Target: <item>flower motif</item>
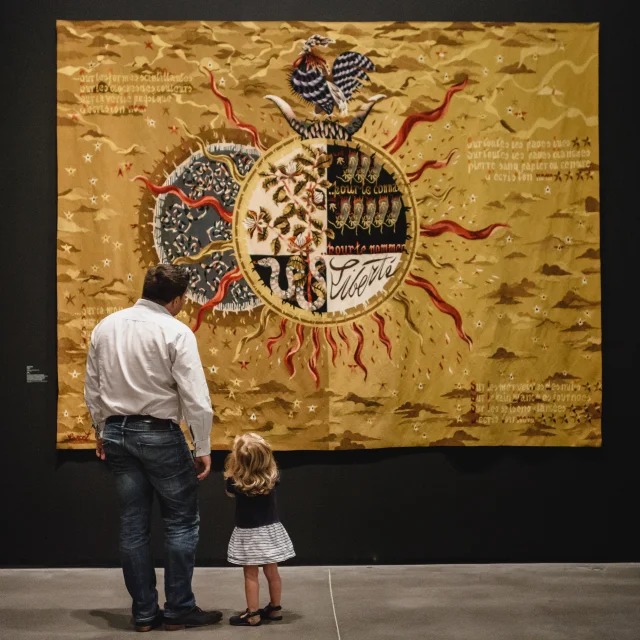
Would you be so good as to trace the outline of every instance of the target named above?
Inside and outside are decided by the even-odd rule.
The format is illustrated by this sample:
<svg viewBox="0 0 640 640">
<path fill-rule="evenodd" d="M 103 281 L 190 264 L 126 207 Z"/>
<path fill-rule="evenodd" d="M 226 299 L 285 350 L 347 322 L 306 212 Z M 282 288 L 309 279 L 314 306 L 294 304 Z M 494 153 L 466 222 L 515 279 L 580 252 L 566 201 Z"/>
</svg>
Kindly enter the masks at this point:
<svg viewBox="0 0 640 640">
<path fill-rule="evenodd" d="M 264 231 L 268 226 L 269 221 L 266 216 L 266 213 L 263 209 L 258 212 L 248 210 L 245 218 L 242 222 L 249 233 L 250 238 L 253 238 L 253 234 L 257 231 Z"/>
<path fill-rule="evenodd" d="M 298 168 L 297 163 L 294 161 L 290 161 L 286 166 L 285 173 L 286 171 L 287 175 L 291 175 L 296 173 Z"/>
</svg>

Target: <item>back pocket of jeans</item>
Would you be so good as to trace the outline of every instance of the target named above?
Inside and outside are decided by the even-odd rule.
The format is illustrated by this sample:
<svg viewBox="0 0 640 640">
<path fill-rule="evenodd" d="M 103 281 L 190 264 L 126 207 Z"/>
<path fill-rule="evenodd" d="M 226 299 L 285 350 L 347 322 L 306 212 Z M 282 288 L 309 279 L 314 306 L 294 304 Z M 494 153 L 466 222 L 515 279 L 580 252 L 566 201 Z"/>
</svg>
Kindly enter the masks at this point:
<svg viewBox="0 0 640 640">
<path fill-rule="evenodd" d="M 156 477 L 164 479 L 174 477 L 186 472 L 190 471 L 193 464 L 188 448 L 181 433 L 180 439 L 174 438 L 162 438 L 155 441 L 139 442 L 140 457 L 145 467 L 150 474 Z"/>
</svg>

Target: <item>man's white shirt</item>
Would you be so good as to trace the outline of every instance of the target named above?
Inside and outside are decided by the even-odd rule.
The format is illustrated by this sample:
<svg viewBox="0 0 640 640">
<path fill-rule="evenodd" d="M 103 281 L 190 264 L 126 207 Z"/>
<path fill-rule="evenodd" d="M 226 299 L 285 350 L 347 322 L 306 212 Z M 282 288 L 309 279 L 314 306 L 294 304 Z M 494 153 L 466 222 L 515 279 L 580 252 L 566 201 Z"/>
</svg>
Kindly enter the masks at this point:
<svg viewBox="0 0 640 640">
<path fill-rule="evenodd" d="M 196 339 L 190 328 L 173 317 L 163 306 L 141 298 L 133 307 L 109 315 L 96 326 L 92 334 L 85 379 L 85 400 L 96 429 L 96 436 L 101 437 L 105 419 L 115 415 L 147 415 L 162 419 L 169 419 L 179 423 L 183 417 L 191 431 L 196 457 L 209 454 L 213 412 L 207 384 L 197 347 Z"/>
</svg>

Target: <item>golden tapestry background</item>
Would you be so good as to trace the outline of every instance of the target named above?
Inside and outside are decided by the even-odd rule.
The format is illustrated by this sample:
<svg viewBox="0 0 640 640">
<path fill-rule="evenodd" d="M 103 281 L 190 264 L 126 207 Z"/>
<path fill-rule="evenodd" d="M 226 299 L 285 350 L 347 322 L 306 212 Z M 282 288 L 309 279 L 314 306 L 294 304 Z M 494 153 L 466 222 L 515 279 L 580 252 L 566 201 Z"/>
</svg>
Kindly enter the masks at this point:
<svg viewBox="0 0 640 640">
<path fill-rule="evenodd" d="M 58 448 L 93 447 L 91 423 L 82 398 L 87 344 L 94 325 L 107 314 L 136 302 L 147 267 L 161 260 L 161 207 L 170 196 L 159 193 L 195 158 L 224 153 L 236 159 L 225 164 L 238 185 L 227 196 L 233 200 L 254 163 L 282 141 L 300 139 L 271 95 L 284 99 L 302 122 L 336 122 L 346 127 L 361 106 L 372 107 L 354 139 L 343 148 L 346 164 L 350 145 L 385 160 L 385 168 L 404 199 L 406 220 L 413 219 L 413 250 L 397 254 L 408 276 L 368 314 L 365 300 L 356 315 L 325 324 L 277 315 L 277 302 L 263 306 L 243 280 L 235 291 L 246 298 L 205 312 L 196 334 L 216 413 L 212 436 L 213 448 L 228 448 L 234 435 L 248 430 L 263 432 L 276 449 L 334 449 L 452 445 L 503 445 L 598 446 L 601 442 L 601 367 L 598 108 L 598 26 L 593 24 L 444 23 L 62 22 L 58 23 Z M 343 52 L 358 51 L 376 66 L 348 106 L 349 115 L 321 116 L 292 92 L 287 78 L 303 56 L 302 44 L 317 33 L 334 41 L 316 51 L 330 64 Z M 245 208 L 217 221 L 222 233 L 209 249 L 206 273 L 210 275 L 212 250 L 224 272 L 253 223 Z M 194 327 L 202 303 L 214 294 L 196 293 L 178 319 Z M 204 248 L 183 246 L 162 255 L 189 264 L 197 263 Z M 416 114 L 428 114 L 403 136 L 402 127 Z M 182 211 L 190 220 L 200 214 L 186 204 Z M 324 294 L 307 292 L 310 302 Z M 232 226 L 235 246 L 229 246 Z"/>
</svg>

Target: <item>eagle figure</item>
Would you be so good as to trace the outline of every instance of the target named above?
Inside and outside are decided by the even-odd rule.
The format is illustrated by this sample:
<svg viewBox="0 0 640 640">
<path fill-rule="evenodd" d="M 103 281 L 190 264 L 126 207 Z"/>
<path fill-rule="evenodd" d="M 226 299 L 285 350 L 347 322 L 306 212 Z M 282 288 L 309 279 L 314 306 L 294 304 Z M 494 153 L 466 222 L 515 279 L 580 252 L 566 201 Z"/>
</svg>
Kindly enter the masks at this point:
<svg viewBox="0 0 640 640">
<path fill-rule="evenodd" d="M 346 115 L 348 102 L 369 77 L 365 71 L 375 71 L 375 65 L 367 56 L 353 51 L 339 54 L 333 63 L 330 75 L 327 62 L 314 51 L 314 47 L 325 47 L 336 42 L 333 39 L 318 35 L 314 35 L 304 42 L 302 54 L 293 64 L 293 69 L 289 77 L 289 82 L 293 92 L 305 101 L 314 105 L 317 113 L 332 114 L 334 107 L 338 107 L 340 115 Z"/>
</svg>

